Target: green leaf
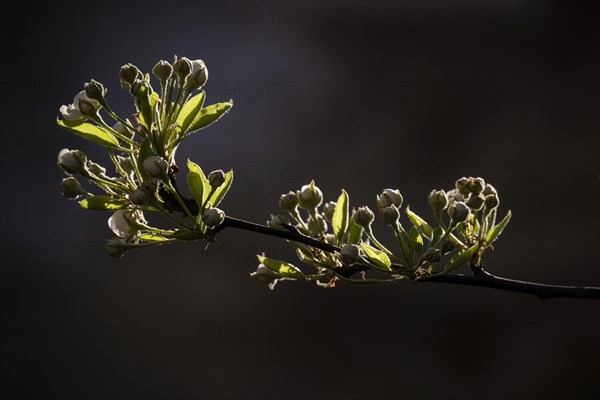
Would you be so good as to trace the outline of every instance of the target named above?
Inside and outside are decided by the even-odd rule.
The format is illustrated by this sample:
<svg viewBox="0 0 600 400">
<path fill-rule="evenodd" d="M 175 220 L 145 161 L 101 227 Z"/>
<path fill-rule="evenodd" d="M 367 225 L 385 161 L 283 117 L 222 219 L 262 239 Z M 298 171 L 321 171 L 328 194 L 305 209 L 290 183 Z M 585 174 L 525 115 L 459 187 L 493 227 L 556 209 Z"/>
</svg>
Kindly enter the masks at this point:
<svg viewBox="0 0 600 400">
<path fill-rule="evenodd" d="M 226 173 L 226 177 L 224 183 L 220 187 L 216 189 L 212 195 L 209 200 L 212 207 L 216 207 L 222 200 L 227 193 L 232 184 L 233 180 L 233 170 Z"/>
<path fill-rule="evenodd" d="M 432 246 L 436 246 L 443 235 L 444 231 L 442 227 L 437 227 L 433 229 L 432 234 L 431 240 Z"/>
<path fill-rule="evenodd" d="M 411 249 L 412 249 L 414 253 L 419 254 L 421 249 L 423 245 L 423 240 L 419 231 L 416 227 L 413 226 L 410 230 L 409 233 L 409 238 Z"/>
<path fill-rule="evenodd" d="M 496 225 L 491 229 L 488 232 L 485 238 L 486 243 L 490 244 L 493 243 L 502 232 L 510 220 L 511 218 L 511 211 L 508 211 L 507 215 Z"/>
<path fill-rule="evenodd" d="M 478 247 L 477 244 L 464 251 L 458 253 L 451 258 L 448 262 L 444 268 L 444 272 L 449 272 L 453 271 L 469 261 L 477 251 Z"/>
<path fill-rule="evenodd" d="M 264 256 L 257 255 L 259 262 L 263 264 L 273 271 L 279 274 L 284 277 L 303 281 L 306 280 L 304 275 L 298 268 L 291 264 L 273 259 L 268 258 Z"/>
<path fill-rule="evenodd" d="M 110 133 L 95 125 L 81 121 L 70 121 L 57 119 L 57 124 L 63 128 L 66 129 L 83 138 L 104 146 L 119 149 L 121 149 L 118 140 Z"/>
<path fill-rule="evenodd" d="M 200 166 L 188 159 L 187 164 L 189 171 L 187 178 L 188 185 L 193 196 L 198 204 L 199 208 L 203 205 L 209 194 L 211 187 L 205 175 Z"/>
<path fill-rule="evenodd" d="M 348 231 L 347 238 L 348 243 L 358 245 L 361 241 L 363 232 L 363 228 L 359 225 L 355 223 L 353 218 L 349 218 L 349 226 L 347 230 Z"/>
<path fill-rule="evenodd" d="M 203 236 L 201 232 L 197 230 L 196 230 L 179 229 L 169 236 L 171 238 L 182 240 L 189 240 L 191 241 L 201 239 Z"/>
<path fill-rule="evenodd" d="M 348 227 L 349 213 L 349 198 L 347 192 L 343 190 L 337 201 L 336 207 L 332 218 L 332 222 L 333 230 L 337 240 L 338 245 L 344 236 Z"/>
<path fill-rule="evenodd" d="M 138 96 L 140 108 L 139 118 L 141 123 L 149 130 L 150 130 L 153 120 L 154 112 L 156 105 L 159 100 L 159 95 L 155 92 L 148 93 L 149 88 L 143 85 Z"/>
<path fill-rule="evenodd" d="M 384 252 L 377 249 L 363 242 L 360 246 L 364 252 L 370 262 L 371 262 L 378 267 L 384 270 L 391 271 L 391 262 L 388 256 Z"/>
<path fill-rule="evenodd" d="M 91 210 L 106 211 L 110 211 L 124 209 L 129 205 L 129 202 L 123 199 L 117 199 L 106 196 L 98 195 L 100 196 L 91 196 L 79 202 L 80 206 L 85 209 Z"/>
<path fill-rule="evenodd" d="M 167 239 L 161 236 L 154 233 L 145 233 L 141 235 L 140 234 L 139 239 L 151 242 L 161 242 L 167 240 Z"/>
<path fill-rule="evenodd" d="M 201 108 L 204 103 L 205 97 L 205 92 L 203 91 L 196 95 L 186 102 L 183 106 L 180 112 L 176 121 L 176 125 L 180 127 L 180 131 L 184 134 L 197 116 Z"/>
<path fill-rule="evenodd" d="M 189 126 L 188 132 L 191 132 L 202 129 L 208 126 L 216 121 L 224 115 L 233 105 L 233 101 L 230 100 L 229 102 L 219 103 L 211 105 L 202 109 L 197 115 L 190 127 Z"/>
<path fill-rule="evenodd" d="M 408 206 L 406 208 L 406 213 L 408 217 L 411 222 L 417 229 L 421 229 L 424 234 L 430 239 L 432 238 L 432 234 L 433 230 L 431 226 L 424 220 L 416 214 L 410 210 Z"/>
</svg>

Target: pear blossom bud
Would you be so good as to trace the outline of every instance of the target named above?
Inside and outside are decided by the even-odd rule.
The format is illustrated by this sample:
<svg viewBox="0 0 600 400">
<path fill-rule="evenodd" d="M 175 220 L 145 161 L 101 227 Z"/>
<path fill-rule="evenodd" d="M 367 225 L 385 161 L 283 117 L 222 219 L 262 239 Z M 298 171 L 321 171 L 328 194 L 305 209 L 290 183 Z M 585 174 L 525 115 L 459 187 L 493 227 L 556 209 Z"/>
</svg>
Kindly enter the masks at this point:
<svg viewBox="0 0 600 400">
<path fill-rule="evenodd" d="M 457 189 L 453 189 L 447 192 L 448 203 L 448 206 L 452 205 L 455 202 L 459 201 L 464 202 L 464 195 L 460 194 Z"/>
<path fill-rule="evenodd" d="M 323 199 L 323 195 L 320 189 L 314 185 L 314 180 L 311 183 L 302 187 L 301 191 L 298 192 L 298 203 L 301 208 L 309 210 L 318 208 L 317 207 L 321 204 Z"/>
<path fill-rule="evenodd" d="M 332 201 L 331 201 L 323 205 L 323 215 L 325 219 L 327 222 L 331 222 L 336 208 L 336 203 Z"/>
<path fill-rule="evenodd" d="M 101 102 L 103 101 L 106 94 L 108 90 L 101 84 L 93 79 L 84 85 L 85 92 L 88 98 Z"/>
<path fill-rule="evenodd" d="M 499 201 L 498 196 L 494 194 L 490 194 L 490 195 L 485 196 L 484 203 L 484 213 L 487 215 L 489 212 L 498 207 L 499 203 Z"/>
<path fill-rule="evenodd" d="M 434 213 L 439 213 L 447 207 L 448 203 L 448 198 L 446 194 L 443 190 L 434 190 L 430 192 L 428 198 L 428 202 Z"/>
<path fill-rule="evenodd" d="M 384 223 L 391 226 L 396 224 L 398 222 L 400 215 L 398 209 L 393 205 L 386 207 L 381 210 L 380 211 L 381 216 Z"/>
<path fill-rule="evenodd" d="M 124 124 L 120 122 L 116 122 L 113 126 L 114 130 L 131 139 L 133 139 L 135 135 L 135 133 Z"/>
<path fill-rule="evenodd" d="M 134 65 L 129 63 L 122 66 L 120 70 L 120 74 L 121 84 L 124 88 L 128 89 L 132 86 L 136 79 L 140 79 L 144 76 L 139 69 Z"/>
<path fill-rule="evenodd" d="M 294 213 L 296 209 L 298 204 L 298 195 L 294 192 L 290 191 L 290 192 L 286 194 L 282 194 L 279 201 L 279 206 L 283 209 L 290 212 Z"/>
<path fill-rule="evenodd" d="M 250 273 L 250 276 L 256 279 L 261 283 L 268 285 L 270 289 L 274 288 L 277 282 L 281 277 L 280 275 L 273 271 L 263 264 L 261 262 L 255 272 Z"/>
<path fill-rule="evenodd" d="M 221 210 L 217 208 L 210 208 L 205 210 L 202 216 L 202 221 L 210 228 L 214 228 L 218 226 L 223 222 L 225 217 L 225 213 Z"/>
<path fill-rule="evenodd" d="M 341 262 L 345 265 L 351 265 L 355 263 L 359 260 L 360 254 L 360 250 L 358 246 L 353 244 L 346 244 L 340 251 L 340 258 Z"/>
<path fill-rule="evenodd" d="M 492 194 L 497 196 L 497 194 L 498 194 L 496 190 L 492 185 L 488 184 L 486 184 L 483 190 L 482 194 L 485 196 L 492 195 Z"/>
<path fill-rule="evenodd" d="M 94 175 L 100 177 L 106 176 L 106 169 L 100 165 L 96 163 L 89 161 L 88 164 L 88 171 Z"/>
<path fill-rule="evenodd" d="M 440 245 L 440 250 L 443 256 L 449 253 L 454 250 L 455 246 L 455 244 L 453 240 L 451 239 L 445 239 Z"/>
<path fill-rule="evenodd" d="M 82 99 L 84 98 L 80 99 L 79 100 L 79 104 L 78 102 L 79 109 L 82 115 L 86 116 L 87 115 L 92 115 L 96 114 L 99 107 L 97 107 L 95 103 L 88 99 Z"/>
<path fill-rule="evenodd" d="M 286 225 L 290 223 L 289 219 L 283 216 L 279 215 L 271 215 L 271 219 L 267 222 L 267 226 L 271 228 L 283 230 L 287 230 L 282 226 L 282 224 L 286 224 Z"/>
<path fill-rule="evenodd" d="M 147 204 L 150 199 L 150 195 L 148 191 L 147 190 L 142 188 L 138 188 L 131 193 L 129 197 L 131 202 L 135 205 L 141 206 Z"/>
<path fill-rule="evenodd" d="M 338 244 L 337 243 L 337 239 L 335 235 L 333 234 L 325 234 L 324 237 L 324 241 L 329 244 L 334 245 Z"/>
<path fill-rule="evenodd" d="M 144 81 L 140 79 L 136 79 L 131 85 L 130 90 L 130 92 L 133 96 L 137 98 L 140 95 L 142 87 L 145 85 L 145 81 Z"/>
<path fill-rule="evenodd" d="M 462 202 L 454 202 L 448 209 L 448 215 L 450 216 L 452 223 L 458 223 L 466 221 L 470 215 L 470 211 L 466 204 Z"/>
<path fill-rule="evenodd" d="M 157 192 L 158 186 L 156 183 L 156 182 L 151 181 L 147 181 L 143 183 L 142 187 L 146 190 L 151 194 L 155 194 Z"/>
<path fill-rule="evenodd" d="M 477 195 L 473 192 L 466 203 L 466 205 L 474 211 L 478 211 L 481 210 L 484 204 L 484 197 L 480 194 Z"/>
<path fill-rule="evenodd" d="M 85 165 L 87 160 L 86 154 L 78 150 L 74 150 L 72 151 L 66 148 L 60 151 L 58 155 L 57 164 L 67 173 L 72 174 L 76 174 L 81 172 L 85 169 Z"/>
<path fill-rule="evenodd" d="M 470 178 L 468 184 L 469 191 L 475 194 L 480 194 L 484 189 L 485 185 L 485 181 L 481 178 L 477 177 L 479 178 Z"/>
<path fill-rule="evenodd" d="M 169 62 L 162 60 L 161 59 L 154 67 L 152 71 L 155 77 L 164 85 L 164 84 L 171 75 L 172 74 L 173 68 Z"/>
<path fill-rule="evenodd" d="M 389 188 L 384 190 L 381 194 L 377 196 L 377 202 L 379 209 L 383 209 L 392 205 L 397 208 L 401 207 L 403 202 L 403 198 L 399 190 L 394 190 Z"/>
<path fill-rule="evenodd" d="M 187 57 L 183 57 L 178 59 L 173 63 L 173 70 L 179 77 L 182 81 L 190 74 L 192 66 L 190 61 Z"/>
<path fill-rule="evenodd" d="M 441 252 L 439 249 L 435 248 L 428 248 L 425 252 L 422 257 L 422 259 L 432 263 L 435 263 L 441 260 Z"/>
<path fill-rule="evenodd" d="M 61 183 L 61 189 L 63 196 L 69 199 L 76 199 L 80 195 L 85 195 L 89 193 L 82 189 L 81 185 L 78 180 L 74 177 L 66 177 Z"/>
<path fill-rule="evenodd" d="M 217 170 L 210 173 L 207 179 L 211 187 L 215 188 L 215 189 L 221 186 L 225 181 L 226 177 L 225 173 L 221 170 Z"/>
<path fill-rule="evenodd" d="M 133 247 L 132 245 L 125 243 L 123 239 L 114 237 L 110 239 L 106 244 L 105 249 L 106 247 L 107 254 L 113 257 L 120 257 L 128 250 Z"/>
<path fill-rule="evenodd" d="M 312 236 L 319 236 L 322 232 L 326 232 L 328 227 L 326 222 L 324 218 L 320 215 L 317 214 L 317 218 L 316 221 L 312 217 L 309 217 L 308 222 L 308 227 L 310 232 Z"/>
<path fill-rule="evenodd" d="M 470 191 L 467 185 L 469 180 L 468 178 L 464 177 L 462 177 L 456 181 L 455 186 L 459 193 L 464 194 L 462 195 L 467 195 L 471 192 Z"/>
<path fill-rule="evenodd" d="M 203 61 L 201 60 L 195 60 L 191 62 L 191 72 L 187 78 L 186 85 L 189 91 L 202 87 L 206 82 L 208 78 L 208 71 Z"/>
<path fill-rule="evenodd" d="M 167 173 L 169 166 L 168 162 L 164 158 L 157 156 L 148 156 L 143 162 L 143 170 L 147 173 L 154 178 L 163 179 L 167 177 Z"/>
<path fill-rule="evenodd" d="M 136 232 L 137 228 L 137 215 L 133 211 L 129 210 L 118 210 L 109 218 L 108 223 L 109 228 L 120 238 L 124 238 Z"/>
<path fill-rule="evenodd" d="M 371 224 L 374 219 L 374 213 L 370 210 L 368 206 L 359 207 L 353 215 L 354 221 L 356 224 L 366 229 L 369 229 Z"/>
</svg>

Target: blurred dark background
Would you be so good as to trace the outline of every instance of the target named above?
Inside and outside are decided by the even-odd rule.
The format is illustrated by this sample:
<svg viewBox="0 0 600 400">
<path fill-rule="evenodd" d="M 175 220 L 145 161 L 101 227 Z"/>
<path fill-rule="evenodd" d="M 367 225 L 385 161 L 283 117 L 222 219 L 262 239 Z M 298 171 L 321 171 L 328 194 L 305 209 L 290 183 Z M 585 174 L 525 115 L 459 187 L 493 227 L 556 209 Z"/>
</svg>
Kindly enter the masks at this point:
<svg viewBox="0 0 600 400">
<path fill-rule="evenodd" d="M 247 275 L 257 267 L 255 254 L 265 251 L 274 258 L 295 259 L 283 241 L 246 232 L 224 231 L 206 252 L 199 242 L 132 252 L 117 260 L 104 255 L 104 241 L 112 235 L 105 222 L 110 214 L 86 212 L 60 196 L 56 155 L 63 147 L 82 149 L 95 161 L 109 166 L 106 154 L 99 148 L 59 129 L 54 122 L 59 110 L 93 77 L 108 86 L 110 102 L 122 113 L 132 112 L 131 98 L 118 84 L 118 68 L 129 61 L 148 72 L 159 59 L 171 60 L 174 54 L 205 60 L 209 70 L 208 103 L 234 99 L 234 109 L 217 124 L 188 140 L 177 154 L 181 165 L 189 156 L 207 169 L 235 168 L 235 183 L 222 207 L 231 215 L 263 223 L 276 208 L 279 195 L 314 179 L 329 199 L 336 199 L 342 187 L 349 191 L 352 204 L 375 206 L 375 195 L 385 187 L 399 188 L 414 211 L 430 216 L 425 197 L 432 188 L 451 188 L 456 177 L 481 175 L 500 191 L 502 215 L 511 208 L 514 218 L 485 263 L 489 271 L 503 276 L 556 284 L 600 285 L 598 262 L 600 217 L 597 20 L 591 10 L 566 7 L 554 2 L 336 1 L 243 2 L 238 1 L 69 2 L 16 2 L 2 14 L 2 141 L 0 179 L 1 283 L 0 354 L 3 398 L 285 399 L 391 399 L 537 399 L 596 398 L 600 327 L 600 302 L 537 298 L 521 294 L 438 284 L 321 288 L 308 284 L 283 282 L 272 292 Z M 378 220 L 376 228 L 387 241 L 386 230 Z"/>
</svg>

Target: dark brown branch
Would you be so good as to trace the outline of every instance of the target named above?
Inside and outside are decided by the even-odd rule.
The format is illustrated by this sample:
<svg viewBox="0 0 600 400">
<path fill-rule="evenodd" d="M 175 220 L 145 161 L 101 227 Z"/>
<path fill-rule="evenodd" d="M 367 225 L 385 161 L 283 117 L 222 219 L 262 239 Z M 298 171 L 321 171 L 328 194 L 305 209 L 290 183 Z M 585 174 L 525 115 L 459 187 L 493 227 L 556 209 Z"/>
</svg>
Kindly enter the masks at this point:
<svg viewBox="0 0 600 400">
<path fill-rule="evenodd" d="M 515 280 L 495 276 L 478 267 L 472 267 L 474 275 L 454 274 L 444 274 L 421 278 L 416 282 L 432 282 L 484 287 L 507 291 L 531 294 L 543 299 L 556 297 L 596 299 L 600 299 L 600 287 L 584 287 L 551 285 Z M 241 229 L 281 238 L 301 243 L 329 252 L 340 251 L 339 247 L 312 238 L 292 229 L 288 231 L 277 229 L 226 216 L 224 221 L 215 232 L 216 233 L 228 227 Z M 340 267 L 335 271 L 346 278 L 358 272 L 367 271 L 368 267 L 356 264 Z M 391 267 L 401 267 L 396 264 Z"/>
</svg>

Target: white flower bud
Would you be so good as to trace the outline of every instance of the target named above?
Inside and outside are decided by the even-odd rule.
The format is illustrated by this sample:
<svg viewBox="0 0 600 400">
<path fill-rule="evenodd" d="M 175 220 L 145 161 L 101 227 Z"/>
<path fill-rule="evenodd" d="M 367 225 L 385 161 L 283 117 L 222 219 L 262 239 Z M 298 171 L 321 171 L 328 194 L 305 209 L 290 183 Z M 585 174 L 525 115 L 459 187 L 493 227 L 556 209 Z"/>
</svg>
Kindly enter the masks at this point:
<svg viewBox="0 0 600 400">
<path fill-rule="evenodd" d="M 290 212 L 294 213 L 296 209 L 298 204 L 298 195 L 294 192 L 290 191 L 290 192 L 286 194 L 282 194 L 279 201 L 279 206 L 283 209 Z"/>
<path fill-rule="evenodd" d="M 389 188 L 384 190 L 381 194 L 377 196 L 377 202 L 379 210 L 393 205 L 397 208 L 401 207 L 403 203 L 403 198 L 399 190 L 394 190 Z"/>
<path fill-rule="evenodd" d="M 118 210 L 109 218 L 108 223 L 109 228 L 115 233 L 115 235 L 121 238 L 124 238 L 131 235 L 136 232 L 137 228 L 137 216 L 133 211 L 129 210 Z"/>
<path fill-rule="evenodd" d="M 202 216 L 202 221 L 210 228 L 214 228 L 218 226 L 223 222 L 225 217 L 225 213 L 221 210 L 217 208 L 210 208 L 205 210 Z"/>
<path fill-rule="evenodd" d="M 353 215 L 354 221 L 356 224 L 366 229 L 369 229 L 371 224 L 374 219 L 374 213 L 370 210 L 368 206 L 359 207 Z"/>
<path fill-rule="evenodd" d="M 467 195 L 471 192 L 470 191 L 468 187 L 468 183 L 469 179 L 465 177 L 462 177 L 456 181 L 455 186 L 459 193 L 464 194 L 462 195 Z"/>
<path fill-rule="evenodd" d="M 131 139 L 133 139 L 135 135 L 135 133 L 131 130 L 124 124 L 120 122 L 116 122 L 113 126 L 114 130 Z"/>
<path fill-rule="evenodd" d="M 143 167 L 144 171 L 154 178 L 163 179 L 167 177 L 167 173 L 169 166 L 168 162 L 164 158 L 157 156 L 148 156 L 143 162 Z"/>
<path fill-rule="evenodd" d="M 100 83 L 92 79 L 91 82 L 85 83 L 84 88 L 87 98 L 98 101 L 102 101 L 108 90 Z"/>
<path fill-rule="evenodd" d="M 202 87 L 206 82 L 208 78 L 208 71 L 203 61 L 201 60 L 195 60 L 191 62 L 191 72 L 187 78 L 186 85 L 189 91 Z"/>
<path fill-rule="evenodd" d="M 173 70 L 179 77 L 182 81 L 190 74 L 192 66 L 190 60 L 185 57 L 181 57 L 183 58 L 176 59 L 176 60 L 173 64 Z"/>
<path fill-rule="evenodd" d="M 448 198 L 446 194 L 443 190 L 434 190 L 430 192 L 428 198 L 428 202 L 434 213 L 439 213 L 447 207 L 448 203 Z"/>
<path fill-rule="evenodd" d="M 484 179 L 477 177 L 479 178 L 469 178 L 468 184 L 469 191 L 475 194 L 479 194 L 483 191 L 485 186 L 485 182 Z"/>
<path fill-rule="evenodd" d="M 279 215 L 271 215 L 271 219 L 267 222 L 267 226 L 271 228 L 283 230 L 288 230 L 281 226 L 282 224 L 286 224 L 286 225 L 290 223 L 289 219 L 283 216 Z"/>
<path fill-rule="evenodd" d="M 453 223 L 458 223 L 466 221 L 470 215 L 470 211 L 466 204 L 462 202 L 454 202 L 448 209 L 448 213 Z"/>
<path fill-rule="evenodd" d="M 386 225 L 391 225 L 389 226 L 395 225 L 398 221 L 400 217 L 400 215 L 398 209 L 393 205 L 380 209 L 380 213 L 383 221 Z"/>
<path fill-rule="evenodd" d="M 150 199 L 150 195 L 148 191 L 147 190 L 142 188 L 139 188 L 135 190 L 130 194 L 130 200 L 134 205 L 138 205 L 139 206 L 147 204 Z"/>
<path fill-rule="evenodd" d="M 344 265 L 352 265 L 358 261 L 360 254 L 358 246 L 353 244 L 346 244 L 340 251 L 340 259 Z"/>
<path fill-rule="evenodd" d="M 337 243 L 337 239 L 335 235 L 331 234 L 325 234 L 324 237 L 324 241 L 329 244 L 334 245 L 338 244 Z"/>
<path fill-rule="evenodd" d="M 280 275 L 273 271 L 263 264 L 261 262 L 255 272 L 250 273 L 250 276 L 254 277 L 261 283 L 269 285 L 270 290 L 274 288 L 277 282 L 281 277 Z"/>
<path fill-rule="evenodd" d="M 496 190 L 492 185 L 488 184 L 486 184 L 484 189 L 483 190 L 482 194 L 485 196 L 492 195 L 492 194 L 497 196 L 498 194 Z"/>
<path fill-rule="evenodd" d="M 484 198 L 481 194 L 477 195 L 473 192 L 466 203 L 466 205 L 470 208 L 475 211 L 478 211 L 482 209 L 484 204 Z"/>
<path fill-rule="evenodd" d="M 122 66 L 120 70 L 120 74 L 121 84 L 123 88 L 129 89 L 136 79 L 142 79 L 143 75 L 139 69 L 134 65 L 129 63 Z"/>
<path fill-rule="evenodd" d="M 65 120 L 69 120 L 71 121 L 84 119 L 85 116 L 95 114 L 98 109 L 100 108 L 100 104 L 95 100 L 88 98 L 86 94 L 85 89 L 76 95 L 73 100 L 73 103 L 69 105 L 65 105 L 61 106 L 59 110 Z M 81 108 L 83 105 L 83 109 Z"/>
<path fill-rule="evenodd" d="M 336 208 L 336 203 L 332 201 L 331 201 L 323 205 L 323 215 L 325 219 L 327 222 L 331 222 Z"/>
<path fill-rule="evenodd" d="M 162 60 L 161 59 L 154 67 L 152 71 L 155 77 L 164 85 L 164 84 L 171 75 L 172 74 L 173 68 L 169 62 Z"/>
<path fill-rule="evenodd" d="M 435 263 L 441 260 L 441 253 L 439 249 L 433 248 L 428 248 L 423 255 L 422 259 L 432 263 Z"/>
<path fill-rule="evenodd" d="M 70 150 L 66 148 L 60 151 L 58 155 L 57 164 L 67 173 L 72 174 L 76 174 L 81 172 L 85 169 L 85 165 L 87 160 L 87 156 L 82 152 L 78 150 Z"/>
<path fill-rule="evenodd" d="M 448 206 L 452 205 L 455 202 L 459 201 L 464 202 L 464 195 L 460 194 L 457 189 L 453 189 L 447 192 L 448 203 Z"/>
<path fill-rule="evenodd" d="M 61 190 L 64 197 L 71 199 L 75 199 L 79 196 L 89 194 L 84 190 L 82 189 L 81 185 L 78 180 L 74 177 L 66 177 L 61 183 Z"/>
<path fill-rule="evenodd" d="M 314 180 L 311 183 L 302 187 L 301 191 L 298 192 L 298 204 L 301 208 L 309 210 L 315 209 L 321 204 L 323 199 L 323 195 L 320 189 L 314 185 Z"/>
<path fill-rule="evenodd" d="M 221 186 L 225 181 L 226 177 L 225 173 L 221 170 L 217 170 L 210 173 L 207 179 L 211 187 L 215 188 L 215 189 Z"/>
<path fill-rule="evenodd" d="M 326 232 L 328 227 L 326 222 L 324 218 L 320 215 L 317 214 L 317 218 L 316 222 L 312 217 L 309 217 L 308 222 L 308 227 L 310 232 L 312 236 L 318 236 L 322 233 Z"/>
<path fill-rule="evenodd" d="M 497 195 L 493 194 L 491 194 L 484 197 L 484 213 L 485 215 L 489 214 L 492 210 L 497 208 L 499 204 L 499 200 Z"/>
</svg>

